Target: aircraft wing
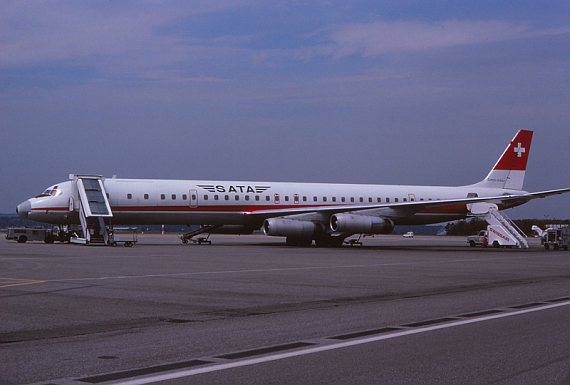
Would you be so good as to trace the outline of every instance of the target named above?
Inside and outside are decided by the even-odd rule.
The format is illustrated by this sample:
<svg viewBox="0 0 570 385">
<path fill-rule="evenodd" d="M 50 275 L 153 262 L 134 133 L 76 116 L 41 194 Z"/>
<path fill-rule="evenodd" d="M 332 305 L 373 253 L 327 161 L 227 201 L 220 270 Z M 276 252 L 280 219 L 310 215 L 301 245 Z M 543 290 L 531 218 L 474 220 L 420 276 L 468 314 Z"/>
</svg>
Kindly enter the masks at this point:
<svg viewBox="0 0 570 385">
<path fill-rule="evenodd" d="M 398 216 L 411 216 L 425 209 L 452 206 L 482 202 L 494 203 L 500 205 L 515 205 L 527 202 L 533 199 L 542 198 L 553 195 L 557 195 L 570 192 L 570 188 L 561 189 L 530 193 L 516 194 L 507 194 L 498 196 L 484 197 L 474 197 L 442 200 L 420 201 L 376 204 L 368 205 L 328 205 L 305 207 L 280 209 L 260 210 L 247 213 L 248 216 L 266 218 L 313 213 L 319 213 L 327 215 L 331 215 L 344 212 L 355 212 L 372 211 L 369 215 L 378 215 L 373 210 L 390 208 L 392 212 Z"/>
<path fill-rule="evenodd" d="M 570 192 L 570 188 L 564 188 L 566 189 L 561 189 L 539 192 L 525 194 L 533 197 L 530 199 L 540 198 L 544 198 L 548 196 L 555 195 L 559 195 L 565 193 Z"/>
</svg>

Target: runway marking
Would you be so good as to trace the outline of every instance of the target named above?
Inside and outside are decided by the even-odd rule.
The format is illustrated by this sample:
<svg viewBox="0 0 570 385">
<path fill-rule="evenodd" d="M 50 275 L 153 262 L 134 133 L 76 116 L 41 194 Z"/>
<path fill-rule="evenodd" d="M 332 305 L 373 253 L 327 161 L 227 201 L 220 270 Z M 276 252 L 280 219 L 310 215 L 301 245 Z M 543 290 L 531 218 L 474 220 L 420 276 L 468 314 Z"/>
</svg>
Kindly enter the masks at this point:
<svg viewBox="0 0 570 385">
<path fill-rule="evenodd" d="M 140 385 L 188 377 L 200 374 L 253 365 L 306 355 L 339 349 L 390 339 L 459 326 L 503 318 L 556 308 L 570 305 L 570 300 L 565 301 L 533 308 L 513 311 L 507 311 L 496 314 L 488 315 L 477 318 L 463 319 L 457 320 L 458 317 L 450 317 L 439 319 L 443 324 L 432 325 L 410 329 L 395 328 L 394 333 L 378 335 L 360 339 L 317 346 L 311 345 L 294 351 L 278 353 L 260 357 L 252 358 L 234 362 L 215 364 L 198 368 L 181 370 L 177 372 L 153 375 L 147 377 L 112 383 L 116 385 Z M 82 382 L 93 382 L 88 378 L 76 380 Z M 300 346 L 304 343 L 300 342 L 301 345 L 290 344 L 293 346 Z M 559 300 L 552 300 L 551 302 Z"/>
<path fill-rule="evenodd" d="M 48 282 L 82 281 L 87 280 L 101 280 L 124 279 L 151 278 L 202 275 L 229 274 L 252 273 L 280 272 L 285 271 L 296 271 L 309 270 L 332 269 L 363 268 L 389 266 L 400 266 L 426 264 L 433 264 L 477 261 L 481 262 L 501 260 L 512 260 L 518 258 L 511 256 L 507 257 L 484 259 L 479 258 L 459 259 L 420 262 L 416 261 L 410 262 L 379 263 L 375 264 L 362 264 L 348 265 L 326 266 L 310 266 L 282 268 L 258 269 L 231 270 L 211 271 L 151 274 L 141 275 L 124 275 L 95 277 L 73 278 L 66 278 L 50 280 Z M 519 258 L 529 258 L 528 256 Z"/>
<path fill-rule="evenodd" d="M 10 281 L 21 281 L 18 283 L 13 283 L 2 285 L 0 285 L 0 288 L 5 288 L 19 286 L 36 284 L 45 283 L 48 281 L 40 280 L 19 279 L 13 278 L 1 278 L 0 276 L 0 284 L 3 280 Z"/>
</svg>

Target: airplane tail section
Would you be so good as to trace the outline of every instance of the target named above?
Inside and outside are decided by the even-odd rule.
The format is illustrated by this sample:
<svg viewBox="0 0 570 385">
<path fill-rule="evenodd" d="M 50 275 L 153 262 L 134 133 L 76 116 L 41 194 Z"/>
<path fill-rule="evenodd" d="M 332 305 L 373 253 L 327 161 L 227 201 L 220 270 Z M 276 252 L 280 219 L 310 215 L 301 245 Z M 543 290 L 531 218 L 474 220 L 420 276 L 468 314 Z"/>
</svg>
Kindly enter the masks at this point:
<svg viewBox="0 0 570 385">
<path fill-rule="evenodd" d="M 486 178 L 476 185 L 483 187 L 522 190 L 525 174 L 533 133 L 532 131 L 524 130 L 519 130 L 513 139 Z"/>
</svg>

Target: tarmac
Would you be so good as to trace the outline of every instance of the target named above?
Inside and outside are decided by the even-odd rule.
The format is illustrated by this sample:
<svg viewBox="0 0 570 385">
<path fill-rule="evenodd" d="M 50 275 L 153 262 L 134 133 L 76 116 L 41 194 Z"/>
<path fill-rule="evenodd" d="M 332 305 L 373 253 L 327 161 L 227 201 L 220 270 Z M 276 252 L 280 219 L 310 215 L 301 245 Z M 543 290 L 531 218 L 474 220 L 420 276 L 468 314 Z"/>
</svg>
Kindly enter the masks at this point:
<svg viewBox="0 0 570 385">
<path fill-rule="evenodd" d="M 363 246 L 328 248 L 285 246 L 284 239 L 255 235 L 245 236 L 211 235 L 212 245 L 183 244 L 175 235 L 143 234 L 134 247 L 115 247 L 33 243 L 20 244 L 0 238 L 0 384 L 227 384 L 562 384 L 570 378 L 570 251 L 545 251 L 537 238 L 529 239 L 530 249 L 470 248 L 464 237 L 387 235 L 363 238 Z"/>
</svg>

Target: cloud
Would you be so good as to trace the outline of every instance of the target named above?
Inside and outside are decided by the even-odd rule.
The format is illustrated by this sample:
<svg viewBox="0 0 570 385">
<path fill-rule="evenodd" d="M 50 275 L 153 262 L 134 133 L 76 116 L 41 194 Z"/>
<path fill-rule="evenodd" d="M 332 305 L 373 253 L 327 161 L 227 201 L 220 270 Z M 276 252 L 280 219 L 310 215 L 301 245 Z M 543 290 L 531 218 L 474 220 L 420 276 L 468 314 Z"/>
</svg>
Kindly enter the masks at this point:
<svg viewBox="0 0 570 385">
<path fill-rule="evenodd" d="M 0 13 L 0 20 L 2 40 L 0 40 L 0 67 L 33 67 L 39 63 L 69 61 L 75 60 L 77 64 L 88 63 L 107 69 L 143 69 L 148 70 L 182 60 L 187 61 L 202 59 L 205 54 L 212 55 L 220 54 L 215 44 L 192 46 L 192 41 L 185 36 L 161 33 L 161 28 L 178 23 L 188 17 L 251 5 L 255 1 L 245 1 L 195 2 L 190 6 L 184 2 L 180 3 L 175 2 L 167 3 L 150 1 L 129 3 L 124 6 L 106 2 L 104 6 L 97 3 L 71 2 L 66 1 L 41 3 L 20 1 L 8 3 Z"/>
<path fill-rule="evenodd" d="M 331 55 L 336 58 L 358 54 L 364 57 L 373 57 L 388 53 L 400 51 L 413 51 L 454 47 L 475 44 L 499 42 L 514 39 L 551 34 L 569 33 L 570 29 L 537 30 L 530 27 L 525 23 L 516 23 L 505 21 L 488 21 L 451 20 L 435 23 L 429 23 L 416 21 L 380 22 L 353 24 L 339 26 L 328 33 L 328 37 L 333 43 L 312 49 L 313 53 L 324 55 Z"/>
</svg>

